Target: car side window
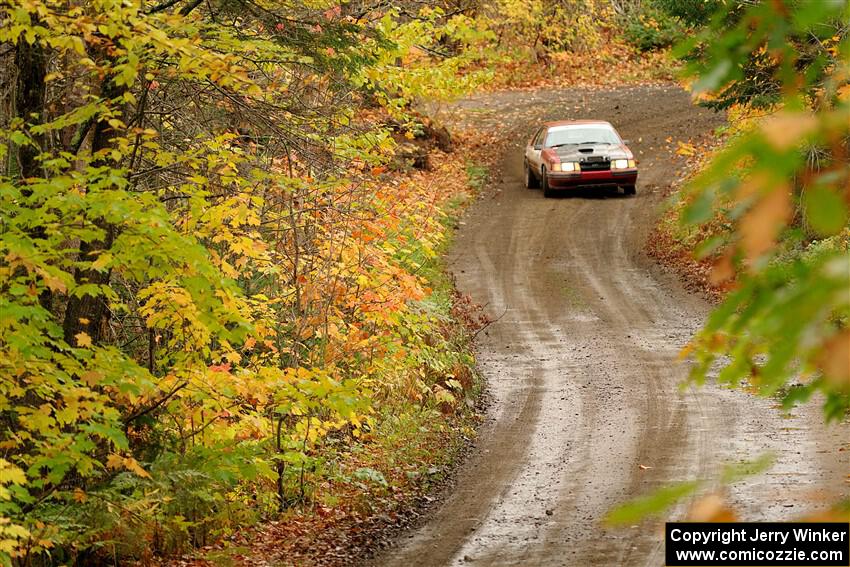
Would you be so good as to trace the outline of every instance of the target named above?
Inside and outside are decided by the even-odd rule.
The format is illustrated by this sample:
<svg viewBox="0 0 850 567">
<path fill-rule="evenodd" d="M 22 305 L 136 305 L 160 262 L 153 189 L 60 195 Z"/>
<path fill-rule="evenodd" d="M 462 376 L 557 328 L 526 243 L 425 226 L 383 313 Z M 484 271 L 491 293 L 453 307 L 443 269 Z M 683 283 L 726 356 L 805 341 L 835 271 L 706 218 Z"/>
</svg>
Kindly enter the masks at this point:
<svg viewBox="0 0 850 567">
<path fill-rule="evenodd" d="M 541 128 L 538 132 L 534 139 L 533 144 L 534 149 L 542 149 L 546 128 Z"/>
</svg>

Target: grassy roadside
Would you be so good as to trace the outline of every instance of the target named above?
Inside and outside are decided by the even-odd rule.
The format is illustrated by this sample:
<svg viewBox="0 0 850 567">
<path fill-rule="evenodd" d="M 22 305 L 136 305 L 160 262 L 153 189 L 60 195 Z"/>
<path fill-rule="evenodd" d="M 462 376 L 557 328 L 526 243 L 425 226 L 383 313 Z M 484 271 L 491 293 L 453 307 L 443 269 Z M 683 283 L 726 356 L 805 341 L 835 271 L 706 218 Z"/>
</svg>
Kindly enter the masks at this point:
<svg viewBox="0 0 850 567">
<path fill-rule="evenodd" d="M 731 236 L 731 222 L 723 208 L 717 209 L 709 221 L 699 225 L 690 224 L 686 218 L 688 208 L 696 197 L 689 189 L 689 183 L 703 172 L 715 155 L 734 139 L 752 126 L 752 118 L 746 115 L 740 107 L 727 112 L 727 124 L 716 129 L 711 137 L 697 145 L 679 143 L 678 155 L 684 158 L 683 174 L 672 187 L 663 211 L 647 240 L 647 252 L 654 259 L 680 276 L 685 286 L 692 291 L 702 294 L 713 301 L 718 301 L 731 287 L 733 283 L 719 281 L 714 270 L 717 257 L 711 254 L 702 255 L 698 254 L 705 242 L 713 241 L 718 242 Z"/>
<path fill-rule="evenodd" d="M 697 258 L 693 252 L 707 239 L 722 233 L 723 229 L 720 223 L 696 229 L 683 223 L 683 216 L 689 202 L 684 188 L 689 180 L 700 168 L 704 160 L 696 157 L 689 165 L 693 172 L 674 186 L 663 212 L 659 217 L 647 240 L 647 251 L 650 257 L 680 276 L 687 289 L 702 294 L 711 300 L 716 301 L 722 296 L 723 290 L 713 279 L 712 272 L 714 261 L 711 257 Z"/>
</svg>

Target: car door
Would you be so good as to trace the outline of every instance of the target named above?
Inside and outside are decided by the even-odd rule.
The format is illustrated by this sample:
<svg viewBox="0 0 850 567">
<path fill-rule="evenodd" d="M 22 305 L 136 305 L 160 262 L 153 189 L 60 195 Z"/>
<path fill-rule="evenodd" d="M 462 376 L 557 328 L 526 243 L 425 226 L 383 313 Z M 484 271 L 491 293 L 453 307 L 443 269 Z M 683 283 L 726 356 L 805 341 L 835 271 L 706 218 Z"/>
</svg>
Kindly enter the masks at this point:
<svg viewBox="0 0 850 567">
<path fill-rule="evenodd" d="M 540 172 L 541 164 L 541 154 L 543 143 L 547 129 L 544 127 L 539 129 L 526 149 L 526 159 L 531 169 L 536 172 Z"/>
</svg>

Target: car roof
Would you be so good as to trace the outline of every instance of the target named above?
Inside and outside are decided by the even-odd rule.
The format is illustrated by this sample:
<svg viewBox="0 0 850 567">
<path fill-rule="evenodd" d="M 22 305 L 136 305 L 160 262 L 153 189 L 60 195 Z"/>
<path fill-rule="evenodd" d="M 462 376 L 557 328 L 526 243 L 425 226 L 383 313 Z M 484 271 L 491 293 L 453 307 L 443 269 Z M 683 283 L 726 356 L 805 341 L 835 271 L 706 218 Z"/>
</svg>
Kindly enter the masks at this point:
<svg viewBox="0 0 850 567">
<path fill-rule="evenodd" d="M 598 125 L 603 125 L 612 126 L 609 122 L 601 120 L 563 120 L 559 121 L 553 121 L 544 123 L 543 126 L 548 128 L 565 126 L 578 125 L 587 125 L 591 124 Z"/>
</svg>

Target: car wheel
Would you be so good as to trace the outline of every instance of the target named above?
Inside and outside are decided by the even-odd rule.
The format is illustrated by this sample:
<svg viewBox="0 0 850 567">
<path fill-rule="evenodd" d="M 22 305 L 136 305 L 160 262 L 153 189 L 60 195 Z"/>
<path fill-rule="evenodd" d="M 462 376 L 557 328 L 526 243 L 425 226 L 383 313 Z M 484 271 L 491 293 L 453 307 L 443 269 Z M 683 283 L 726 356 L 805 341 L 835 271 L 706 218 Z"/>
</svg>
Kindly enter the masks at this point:
<svg viewBox="0 0 850 567">
<path fill-rule="evenodd" d="M 628 186 L 623 186 L 623 190 L 625 195 L 635 195 L 636 193 L 636 186 L 634 185 L 626 185 Z"/>
<path fill-rule="evenodd" d="M 534 175 L 526 160 L 524 163 L 524 169 L 525 187 L 529 189 L 535 188 L 539 187 L 539 181 Z"/>
<path fill-rule="evenodd" d="M 543 190 L 544 197 L 548 198 L 554 195 L 552 190 L 549 184 L 547 176 L 545 166 L 541 172 L 541 183 Z"/>
</svg>

